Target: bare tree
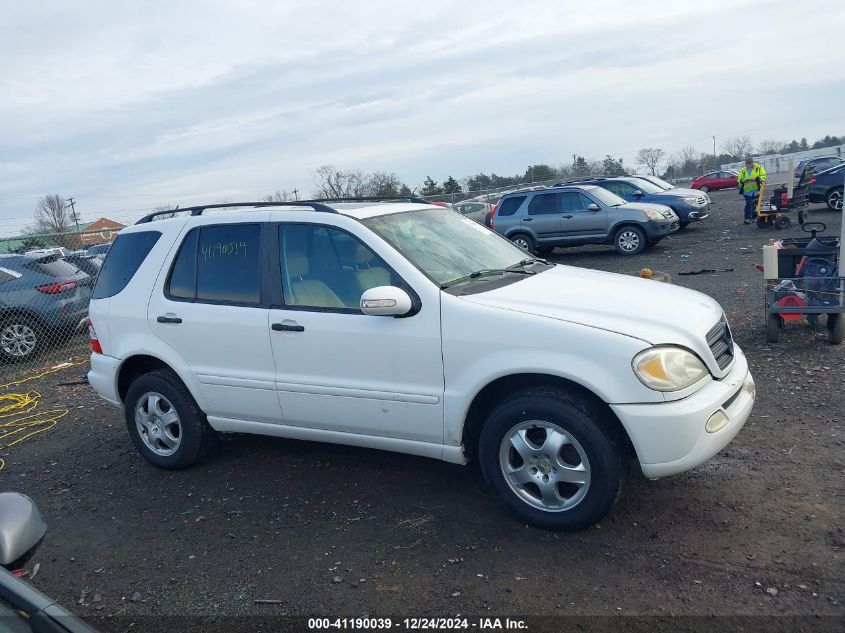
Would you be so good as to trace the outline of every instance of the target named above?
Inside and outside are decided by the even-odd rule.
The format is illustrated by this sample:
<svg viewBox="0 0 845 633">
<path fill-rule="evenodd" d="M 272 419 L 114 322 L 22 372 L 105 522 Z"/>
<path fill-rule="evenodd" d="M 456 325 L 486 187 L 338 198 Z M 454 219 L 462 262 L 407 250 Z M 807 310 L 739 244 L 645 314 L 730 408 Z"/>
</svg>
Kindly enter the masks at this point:
<svg viewBox="0 0 845 633">
<path fill-rule="evenodd" d="M 69 229 L 74 225 L 74 219 L 69 206 L 64 198 L 55 193 L 43 197 L 37 203 L 34 214 L 34 226 L 30 227 L 27 233 L 34 234 L 49 234 L 57 244 L 67 247 L 71 246 L 78 238 L 70 233 Z"/>
<path fill-rule="evenodd" d="M 753 145 L 749 136 L 745 135 L 729 138 L 723 145 L 723 151 L 731 156 L 736 160 L 741 160 L 752 153 L 753 149 Z"/>
<path fill-rule="evenodd" d="M 644 166 L 650 171 L 652 175 L 656 176 L 659 170 L 659 166 L 665 153 L 661 148 L 641 148 L 638 153 L 636 160 L 637 164 Z"/>
<path fill-rule="evenodd" d="M 274 193 L 268 194 L 261 198 L 260 200 L 266 202 L 285 202 L 292 201 L 296 198 L 293 193 L 287 190 L 278 190 Z"/>
<path fill-rule="evenodd" d="M 780 153 L 786 143 L 772 140 L 764 140 L 759 143 L 757 150 L 760 155 L 776 154 Z"/>
<path fill-rule="evenodd" d="M 174 211 L 178 208 L 178 205 L 174 205 L 167 203 L 169 204 L 161 204 L 154 207 L 153 212 L 156 213 L 162 213 L 162 215 L 157 216 L 157 219 L 164 219 L 171 218 L 175 215 Z"/>
<path fill-rule="evenodd" d="M 315 170 L 314 181 L 316 189 L 314 196 L 328 198 L 353 197 L 366 195 L 367 185 L 364 174 L 359 170 L 339 170 L 330 165 L 324 165 Z"/>
<path fill-rule="evenodd" d="M 375 171 L 366 178 L 366 185 L 367 195 L 374 196 L 398 196 L 403 186 L 403 184 L 395 173 L 381 172 Z"/>
</svg>

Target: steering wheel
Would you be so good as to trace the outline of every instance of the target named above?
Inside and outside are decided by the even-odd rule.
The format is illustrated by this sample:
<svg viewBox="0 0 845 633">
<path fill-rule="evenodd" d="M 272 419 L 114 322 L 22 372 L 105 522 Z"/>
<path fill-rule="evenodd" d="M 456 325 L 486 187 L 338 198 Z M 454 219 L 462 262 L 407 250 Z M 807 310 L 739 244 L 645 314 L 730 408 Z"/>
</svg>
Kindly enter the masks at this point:
<svg viewBox="0 0 845 633">
<path fill-rule="evenodd" d="M 815 238 L 817 232 L 822 232 L 826 231 L 826 224 L 819 221 L 813 222 L 805 222 L 802 227 L 802 231 L 810 233 L 812 237 Z M 822 228 L 815 228 L 820 227 Z"/>
</svg>

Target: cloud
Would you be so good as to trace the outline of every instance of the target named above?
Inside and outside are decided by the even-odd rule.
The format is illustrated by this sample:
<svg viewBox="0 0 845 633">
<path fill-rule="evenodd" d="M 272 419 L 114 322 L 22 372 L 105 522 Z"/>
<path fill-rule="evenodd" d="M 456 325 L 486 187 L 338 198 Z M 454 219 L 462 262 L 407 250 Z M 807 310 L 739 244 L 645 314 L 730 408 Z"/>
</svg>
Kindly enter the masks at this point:
<svg viewBox="0 0 845 633">
<path fill-rule="evenodd" d="M 706 150 L 712 138 L 747 133 L 754 138 L 808 136 L 845 131 L 836 109 L 818 105 L 843 102 L 845 70 L 830 60 L 829 42 L 837 41 L 845 7 L 823 1 L 718 0 L 714 2 L 561 2 L 550 0 L 527 3 L 431 1 L 413 8 L 397 2 L 155 2 L 119 3 L 93 0 L 35 8 L 20 2 L 7 8 L 0 38 L 0 236 L 30 216 L 35 197 L 55 191 L 78 198 L 85 219 L 102 214 L 128 217 L 161 202 L 183 203 L 254 197 L 284 187 L 310 192 L 312 171 L 321 164 L 395 171 L 413 186 L 429 174 L 436 179 L 478 172 L 518 173 L 530 162 L 564 163 L 575 153 L 596 157 L 611 153 L 631 163 L 638 147 L 656 145 L 670 151 L 689 144 Z M 806 15 L 826 15 L 810 29 L 793 28 Z"/>
</svg>

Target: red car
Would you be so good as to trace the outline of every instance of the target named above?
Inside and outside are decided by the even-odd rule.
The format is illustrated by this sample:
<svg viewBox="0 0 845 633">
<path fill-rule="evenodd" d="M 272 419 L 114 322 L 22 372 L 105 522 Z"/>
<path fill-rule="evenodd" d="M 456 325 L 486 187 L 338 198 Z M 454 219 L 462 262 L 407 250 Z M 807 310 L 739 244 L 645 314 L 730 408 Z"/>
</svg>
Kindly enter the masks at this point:
<svg viewBox="0 0 845 633">
<path fill-rule="evenodd" d="M 733 188 L 738 187 L 738 172 L 734 171 L 719 171 L 705 174 L 694 179 L 691 183 L 691 188 L 700 190 L 704 192 Z"/>
</svg>

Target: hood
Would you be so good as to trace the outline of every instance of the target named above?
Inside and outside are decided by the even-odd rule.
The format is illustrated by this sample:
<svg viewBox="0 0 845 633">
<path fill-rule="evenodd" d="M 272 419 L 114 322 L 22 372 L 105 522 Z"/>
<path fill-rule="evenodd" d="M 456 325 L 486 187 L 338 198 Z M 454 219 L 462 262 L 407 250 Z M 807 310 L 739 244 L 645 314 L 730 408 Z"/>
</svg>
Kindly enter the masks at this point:
<svg viewBox="0 0 845 633">
<path fill-rule="evenodd" d="M 669 206 L 657 203 L 627 202 L 625 205 L 619 208 L 627 209 L 654 210 L 662 213 L 665 215 L 671 214 L 673 216 L 677 217 L 676 215 Z"/>
<path fill-rule="evenodd" d="M 718 376 L 722 373 L 715 364 L 705 339 L 707 332 L 722 318 L 723 310 L 715 300 L 702 293 L 661 282 L 636 277 L 559 265 L 546 271 L 500 288 L 476 294 L 462 296 L 461 298 L 478 304 L 561 320 L 610 331 L 642 340 L 650 344 L 677 344 L 693 349 Z"/>
</svg>

